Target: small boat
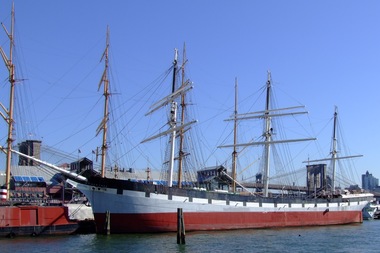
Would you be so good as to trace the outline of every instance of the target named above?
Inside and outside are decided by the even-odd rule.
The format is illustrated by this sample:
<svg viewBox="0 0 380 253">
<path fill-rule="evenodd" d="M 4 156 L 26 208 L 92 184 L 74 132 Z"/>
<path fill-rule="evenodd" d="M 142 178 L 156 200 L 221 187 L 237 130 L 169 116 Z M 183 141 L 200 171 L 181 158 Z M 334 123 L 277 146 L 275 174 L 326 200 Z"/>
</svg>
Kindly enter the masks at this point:
<svg viewBox="0 0 380 253">
<path fill-rule="evenodd" d="M 376 205 L 371 202 L 372 203 L 369 203 L 364 207 L 362 211 L 363 215 L 363 219 L 366 220 L 370 220 L 375 219 L 375 215 L 377 211 L 378 210 L 377 205 Z"/>
</svg>

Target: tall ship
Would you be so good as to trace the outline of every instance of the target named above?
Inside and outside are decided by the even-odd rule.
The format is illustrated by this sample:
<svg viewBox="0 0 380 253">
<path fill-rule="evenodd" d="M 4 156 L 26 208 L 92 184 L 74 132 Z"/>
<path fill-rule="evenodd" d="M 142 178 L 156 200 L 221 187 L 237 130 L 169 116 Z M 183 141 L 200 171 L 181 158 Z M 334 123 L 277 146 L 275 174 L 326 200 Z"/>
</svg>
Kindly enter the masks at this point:
<svg viewBox="0 0 380 253">
<path fill-rule="evenodd" d="M 285 227 L 333 225 L 363 222 L 362 210 L 372 198 L 373 194 L 337 190 L 334 184 L 335 176 L 328 176 L 325 165 L 308 165 L 307 171 L 309 175 L 308 190 L 306 194 L 286 195 L 276 194 L 269 191 L 276 187 L 270 183 L 270 155 L 272 146 L 281 143 L 287 142 L 310 141 L 314 138 L 284 140 L 276 140 L 272 138 L 275 131 L 272 121 L 273 118 L 298 114 L 297 112 L 287 112 L 297 107 L 278 109 L 271 107 L 271 94 L 272 82 L 270 72 L 265 86 L 266 98 L 264 110 L 255 113 L 241 115 L 237 114 L 235 98 L 235 112 L 231 119 L 235 122 L 239 120 L 256 118 L 264 120 L 264 128 L 262 133 L 263 141 L 240 144 L 236 142 L 236 137 L 233 145 L 226 145 L 233 148 L 233 166 L 231 174 L 222 166 L 211 170 L 198 172 L 198 181 L 205 177 L 216 177 L 227 183 L 227 189 L 216 189 L 210 190 L 193 186 L 189 187 L 182 181 L 181 156 L 185 153 L 181 148 L 183 136 L 195 121 L 185 122 L 182 117 L 178 117 L 179 108 L 186 94 L 192 87 L 190 82 L 184 80 L 180 85 L 176 85 L 176 75 L 184 66 L 178 67 L 178 54 L 176 50 L 172 68 L 173 78 L 170 94 L 153 105 L 147 115 L 163 107 L 168 107 L 168 130 L 143 141 L 146 142 L 163 135 L 168 135 L 170 149 L 168 153 L 167 170 L 165 182 L 159 183 L 147 180 L 141 181 L 104 177 L 106 144 L 104 137 L 102 153 L 102 170 L 100 174 L 87 175 L 85 180 L 67 180 L 86 196 L 91 204 L 93 211 L 98 233 L 127 233 L 166 232 L 177 231 L 177 209 L 182 208 L 186 230 L 190 231 Z M 236 190 L 246 188 L 236 179 L 236 170 L 237 148 L 253 145 L 264 145 L 264 167 L 262 177 L 254 184 L 259 190 L 255 192 L 250 191 L 244 192 Z M 103 133 L 106 137 L 108 111 L 106 103 L 104 113 L 105 117 L 102 123 Z M 107 102 L 107 91 L 108 79 L 103 74 L 104 94 Z M 335 163 L 337 151 L 333 150 L 331 160 Z M 174 165 L 177 161 L 179 170 L 174 173 Z M 107 52 L 106 48 L 105 58 L 107 67 Z M 180 137 L 179 143 L 175 140 Z M 173 179 L 176 173 L 177 178 Z"/>
<path fill-rule="evenodd" d="M 265 87 L 266 100 L 263 110 L 255 113 L 237 114 L 237 92 L 235 92 L 235 111 L 231 119 L 234 123 L 234 143 L 223 147 L 232 149 L 232 172 L 230 174 L 224 166 L 217 166 L 210 169 L 198 168 L 198 180 L 190 183 L 184 179 L 185 172 L 182 166 L 186 153 L 183 148 L 186 140 L 185 136 L 196 121 L 185 121 L 185 96 L 192 88 L 192 83 L 182 77 L 182 82 L 177 83 L 177 74 L 184 71 L 185 58 L 182 65 L 178 65 L 178 53 L 176 49 L 171 71 L 173 75 L 170 94 L 153 104 L 147 114 L 152 114 L 162 108 L 167 108 L 167 129 L 142 141 L 149 142 L 162 136 L 168 136 L 169 149 L 165 166 L 165 179 L 160 181 L 124 179 L 106 176 L 106 155 L 108 147 L 107 135 L 109 116 L 109 103 L 108 54 L 109 44 L 107 35 L 106 48 L 103 55 L 105 67 L 99 86 L 103 85 L 104 105 L 103 119 L 96 134 L 102 133 L 103 140 L 100 151 L 101 159 L 101 171 L 85 170 L 78 174 L 66 172 L 67 182 L 73 185 L 87 197 L 92 208 L 95 220 L 97 233 L 140 233 L 171 232 L 177 230 L 177 212 L 180 207 L 183 211 L 184 223 L 187 231 L 197 231 L 284 227 L 334 225 L 363 222 L 362 210 L 374 196 L 371 194 L 337 189 L 334 183 L 335 177 L 327 173 L 326 164 L 309 164 L 306 170 L 308 175 L 307 185 L 301 192 L 299 187 L 292 185 L 276 185 L 270 182 L 271 163 L 270 158 L 273 147 L 280 143 L 310 141 L 314 138 L 279 140 L 274 138 L 277 129 L 272 123 L 272 119 L 305 113 L 295 111 L 300 107 L 280 108 L 273 108 L 271 98 L 272 80 L 269 71 Z M 263 172 L 250 187 L 241 183 L 237 179 L 238 148 L 249 146 L 263 146 Z M 237 121 L 248 119 L 260 119 L 264 122 L 261 136 L 262 140 L 243 143 L 237 143 Z M 214 188 L 200 187 L 206 185 L 210 178 L 217 179 L 220 187 Z M 331 162 L 337 160 L 336 150 L 332 150 Z M 13 150 L 19 155 L 41 162 L 43 162 Z M 296 193 L 283 195 L 284 189 Z M 53 169 L 54 165 L 44 163 Z M 246 189 L 255 187 L 256 191 Z"/>
<path fill-rule="evenodd" d="M 0 112 L 0 114 L 7 124 L 8 128 L 7 139 L 7 147 L 0 147 L 6 156 L 5 184 L 0 186 L 0 236 L 12 237 L 17 236 L 59 235 L 65 235 L 74 233 L 78 228 L 78 223 L 69 219 L 68 208 L 65 206 L 53 204 L 46 201 L 44 180 L 40 177 L 18 177 L 11 173 L 12 150 L 14 138 L 13 134 L 14 128 L 14 98 L 16 81 L 15 72 L 15 65 L 13 64 L 14 26 L 14 5 L 12 6 L 11 25 L 10 33 L 6 30 L 4 25 L 2 24 L 10 41 L 10 51 L 8 57 L 1 46 L 0 51 L 2 58 L 9 73 L 10 93 L 9 108 L 0 103 L 1 107 L 5 113 Z M 23 190 L 19 186 L 20 182 L 27 182 L 33 184 L 27 191 Z"/>
</svg>

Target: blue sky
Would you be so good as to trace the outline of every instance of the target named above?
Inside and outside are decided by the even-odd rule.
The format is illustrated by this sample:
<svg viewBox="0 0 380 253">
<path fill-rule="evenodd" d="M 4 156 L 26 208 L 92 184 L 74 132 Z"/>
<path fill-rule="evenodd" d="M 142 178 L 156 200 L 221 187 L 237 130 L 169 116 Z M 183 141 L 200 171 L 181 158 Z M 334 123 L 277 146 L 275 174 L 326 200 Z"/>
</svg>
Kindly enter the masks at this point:
<svg viewBox="0 0 380 253">
<path fill-rule="evenodd" d="M 223 120 L 232 113 L 234 85 L 235 76 L 239 83 L 239 99 L 245 100 L 266 83 L 267 71 L 271 71 L 274 84 L 279 91 L 278 98 L 282 106 L 293 106 L 294 102 L 306 105 L 313 130 L 323 151 L 321 155 L 328 156 L 332 131 L 328 126 L 333 114 L 334 106 L 338 106 L 342 125 L 351 154 L 364 154 L 363 158 L 354 161 L 358 176 L 368 171 L 380 178 L 380 170 L 378 166 L 378 110 L 380 103 L 378 96 L 380 77 L 378 73 L 380 54 L 379 15 L 380 3 L 376 1 L 203 1 L 149 1 L 145 0 L 133 1 L 113 0 L 15 1 L 16 17 L 16 47 L 15 60 L 18 78 L 24 80 L 18 84 L 19 92 L 18 106 L 24 108 L 23 115 L 35 115 L 24 122 L 21 114 L 15 128 L 27 129 L 17 133 L 16 142 L 23 136 L 42 140 L 45 145 L 53 146 L 73 154 L 80 148 L 83 155 L 90 155 L 97 141 L 94 137 L 99 117 L 101 94 L 97 89 L 103 66 L 99 61 L 105 46 L 106 26 L 110 27 L 112 83 L 115 94 L 111 98 L 120 102 L 127 113 L 132 115 L 124 135 L 133 135 L 128 144 L 133 146 L 149 135 L 147 128 L 152 123 L 142 116 L 148 111 L 148 105 L 162 94 L 154 94 L 149 97 L 152 101 L 141 101 L 141 93 L 169 67 L 172 61 L 174 48 L 181 50 L 186 42 L 188 76 L 194 83 L 194 104 L 197 108 L 199 127 L 208 148 L 218 146 L 226 133 L 226 124 Z M 159 168 L 160 149 L 155 149 L 144 155 L 133 154 L 132 163 L 141 168 L 150 163 Z M 229 156 L 230 151 L 212 151 L 204 147 L 203 152 L 210 165 L 223 161 Z M 0 0 L 0 20 L 9 28 L 10 0 Z M 0 100 L 7 106 L 7 71 L 3 66 L 0 71 L 2 78 Z M 299 162 L 315 155 L 314 151 L 306 151 L 297 161 L 297 168 L 305 165 Z M 7 39 L 3 31 L 0 35 L 0 45 L 8 52 Z M 5 144 L 6 137 L 1 138 L 1 145 Z M 140 104 L 135 110 L 133 103 Z M 264 108 L 252 107 L 257 111 Z M 95 122 L 89 128 L 88 122 Z M 2 123 L 2 133 L 6 131 Z"/>
</svg>

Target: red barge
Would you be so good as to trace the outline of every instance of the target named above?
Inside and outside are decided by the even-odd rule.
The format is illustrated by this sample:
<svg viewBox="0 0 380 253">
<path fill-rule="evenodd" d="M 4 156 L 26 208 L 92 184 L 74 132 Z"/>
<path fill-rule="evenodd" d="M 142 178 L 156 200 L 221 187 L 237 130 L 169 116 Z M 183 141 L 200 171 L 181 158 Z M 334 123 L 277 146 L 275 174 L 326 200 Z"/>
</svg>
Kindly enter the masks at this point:
<svg viewBox="0 0 380 253">
<path fill-rule="evenodd" d="M 0 236 L 4 237 L 25 236 L 52 235 L 61 235 L 74 233 L 78 228 L 78 223 L 69 220 L 68 215 L 68 208 L 64 206 L 49 206 L 27 205 L 12 205 L 6 206 L 2 205 L 0 208 Z"/>
</svg>

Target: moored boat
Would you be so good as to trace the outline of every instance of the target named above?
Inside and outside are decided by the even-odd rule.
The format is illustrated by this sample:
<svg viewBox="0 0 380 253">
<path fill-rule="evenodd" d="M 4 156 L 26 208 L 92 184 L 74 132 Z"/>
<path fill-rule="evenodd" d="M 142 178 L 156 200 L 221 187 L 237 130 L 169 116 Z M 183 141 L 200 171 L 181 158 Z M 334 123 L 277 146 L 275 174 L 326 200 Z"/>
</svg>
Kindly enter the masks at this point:
<svg viewBox="0 0 380 253">
<path fill-rule="evenodd" d="M 338 191 L 327 183 L 324 166 L 308 170 L 314 178 L 319 178 L 318 185 L 316 179 L 310 186 L 308 192 L 291 195 L 275 194 L 270 193 L 269 158 L 272 146 L 281 143 L 293 141 L 306 141 L 310 139 L 298 140 L 274 140 L 274 131 L 272 124 L 272 118 L 298 114 L 271 107 L 270 96 L 272 81 L 269 73 L 265 88 L 267 98 L 264 110 L 250 115 L 245 119 L 252 118 L 264 119 L 263 141 L 244 144 L 235 143 L 229 147 L 241 147 L 253 145 L 265 145 L 265 166 L 263 178 L 255 186 L 261 190 L 256 192 L 242 192 L 236 191 L 236 185 L 245 188 L 237 182 L 235 170 L 231 176 L 222 168 L 211 171 L 208 175 L 226 179 L 229 191 L 222 189 L 207 190 L 202 188 L 182 184 L 180 170 L 178 174 L 177 185 L 173 179 L 174 163 L 181 160 L 182 150 L 178 150 L 179 158 L 175 158 L 175 139 L 182 136 L 195 121 L 186 122 L 177 119 L 178 100 L 183 99 L 185 94 L 192 88 L 189 82 L 183 82 L 179 88 L 176 84 L 177 64 L 177 52 L 175 55 L 172 68 L 173 74 L 172 93 L 155 104 L 149 113 L 165 106 L 169 107 L 169 129 L 161 134 L 170 135 L 170 147 L 167 178 L 161 185 L 150 180 L 140 181 L 128 179 L 105 178 L 106 153 L 108 145 L 106 141 L 107 125 L 109 119 L 108 104 L 109 95 L 107 74 L 108 62 L 108 35 L 107 46 L 103 56 L 106 63 L 101 82 L 104 86 L 104 93 L 105 101 L 104 118 L 98 129 L 98 133 L 103 130 L 101 174 L 85 170 L 83 176 L 78 176 L 68 172 L 63 172 L 69 178 L 68 182 L 73 185 L 87 197 L 91 205 L 96 223 L 97 233 L 169 232 L 177 230 L 177 208 L 182 208 L 184 215 L 185 226 L 187 231 L 256 228 L 333 225 L 363 222 L 362 209 L 373 198 L 373 194 L 361 193 L 351 193 L 347 191 Z M 40 163 L 36 158 L 25 156 Z M 239 118 L 236 112 L 234 120 Z M 152 140 L 157 135 L 146 140 Z M 17 153 L 22 156 L 26 154 Z"/>
<path fill-rule="evenodd" d="M 263 136 L 265 141 L 259 143 L 235 144 L 231 146 L 265 145 L 266 171 L 260 184 L 262 192 L 256 193 L 250 192 L 246 193 L 236 192 L 233 185 L 231 192 L 219 191 L 208 191 L 204 189 L 183 187 L 179 179 L 177 184 L 173 184 L 174 145 L 178 132 L 192 123 L 185 123 L 176 119 L 177 107 L 176 99 L 191 89 L 187 82 L 177 89 L 175 85 L 175 77 L 177 70 L 177 53 L 173 65 L 173 86 L 171 94 L 158 102 L 151 109 L 151 113 L 162 106 L 169 106 L 169 129 L 163 133 L 171 136 L 169 143 L 171 147 L 167 180 L 165 184 L 155 184 L 151 181 L 139 182 L 132 180 L 113 179 L 104 177 L 104 173 L 87 176 L 87 180 L 67 180 L 87 196 L 93 209 L 98 233 L 168 232 L 177 230 L 177 209 L 182 208 L 184 215 L 186 230 L 190 231 L 205 230 L 216 230 L 305 226 L 333 225 L 363 222 L 362 210 L 374 195 L 366 193 L 351 193 L 347 191 L 338 191 L 328 186 L 327 182 L 323 181 L 322 187 L 315 193 L 312 189 L 310 194 L 305 194 L 286 196 L 281 196 L 269 193 L 269 155 L 271 145 L 285 142 L 272 140 L 273 128 L 271 124 L 272 117 L 294 114 L 278 113 L 281 109 L 270 108 L 270 101 L 271 79 L 269 74 L 266 85 L 267 97 L 265 110 L 249 118 L 261 118 L 265 120 Z M 235 175 L 229 176 L 224 170 L 215 170 L 218 176 L 231 178 L 231 183 L 236 181 Z M 289 140 L 291 141 L 307 141 L 306 140 Z M 104 131 L 108 128 L 103 126 Z"/>
<path fill-rule="evenodd" d="M 92 205 L 98 233 L 105 233 L 106 212 L 110 212 L 111 233 L 144 232 L 163 232 L 176 231 L 176 217 L 177 208 L 183 208 L 186 227 L 187 231 L 202 230 L 216 230 L 250 228 L 289 227 L 294 226 L 332 225 L 362 222 L 362 209 L 368 202 L 369 194 L 356 194 L 340 195 L 330 200 L 321 198 L 316 199 L 276 198 L 265 198 L 258 196 L 248 196 L 217 192 L 210 192 L 193 189 L 186 189 L 172 188 L 165 186 L 113 179 L 93 177 L 89 179 L 87 183 L 76 183 L 76 187 L 88 197 Z"/>
<path fill-rule="evenodd" d="M 41 206 L 34 204 L 21 204 L 17 205 L 0 205 L 0 236 L 6 237 L 23 236 L 55 235 L 62 235 L 73 234 L 78 228 L 78 223 L 69 220 L 68 212 L 68 208 L 63 206 Z"/>
<path fill-rule="evenodd" d="M 368 203 L 363 209 L 362 211 L 363 215 L 363 219 L 366 220 L 371 220 L 375 218 L 376 211 L 378 210 L 377 205 L 376 205 L 372 203 Z"/>
</svg>

